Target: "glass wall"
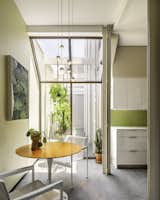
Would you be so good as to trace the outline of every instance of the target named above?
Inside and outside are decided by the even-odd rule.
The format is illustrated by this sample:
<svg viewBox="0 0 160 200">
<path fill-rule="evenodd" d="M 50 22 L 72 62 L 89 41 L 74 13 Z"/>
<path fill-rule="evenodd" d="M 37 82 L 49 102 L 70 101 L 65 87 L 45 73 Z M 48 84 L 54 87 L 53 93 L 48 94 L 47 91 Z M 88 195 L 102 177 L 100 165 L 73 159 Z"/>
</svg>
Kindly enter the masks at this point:
<svg viewBox="0 0 160 200">
<path fill-rule="evenodd" d="M 93 83 L 92 84 L 88 83 L 79 83 L 77 84 L 73 84 L 72 87 L 73 87 L 72 92 L 72 134 L 75 135 L 82 136 L 86 136 L 88 137 L 89 149 L 89 155 L 90 157 L 94 157 L 95 148 L 94 147 L 94 143 L 96 131 L 97 129 L 101 128 L 101 84 L 97 84 Z"/>
<path fill-rule="evenodd" d="M 42 93 L 41 91 L 42 97 L 42 116 L 41 114 L 42 129 L 45 133 L 48 139 L 61 139 L 61 137 L 71 133 L 71 103 L 70 88 L 70 84 L 59 83 L 55 83 L 49 84 L 43 83 L 42 86 Z"/>
<path fill-rule="evenodd" d="M 71 42 L 71 53 L 73 62 L 72 65 L 72 72 L 73 78 L 77 81 L 101 81 L 102 77 L 102 55 L 101 40 L 91 39 L 72 39 Z"/>
<path fill-rule="evenodd" d="M 101 97 L 102 65 L 102 42 L 101 38 L 51 38 L 45 39 L 32 39 L 37 66 L 37 70 L 41 84 L 41 129 L 47 135 L 48 139 L 52 139 L 64 137 L 69 134 L 84 136 L 88 136 L 89 146 L 89 155 L 90 157 L 94 156 L 94 142 L 96 130 L 101 127 Z"/>
<path fill-rule="evenodd" d="M 38 69 L 41 81 L 45 82 L 46 81 L 71 81 L 69 80 L 81 82 L 92 81 L 101 81 L 102 77 L 102 39 L 75 39 L 69 38 L 71 39 L 34 39 L 33 41 L 35 53 L 37 60 Z"/>
</svg>

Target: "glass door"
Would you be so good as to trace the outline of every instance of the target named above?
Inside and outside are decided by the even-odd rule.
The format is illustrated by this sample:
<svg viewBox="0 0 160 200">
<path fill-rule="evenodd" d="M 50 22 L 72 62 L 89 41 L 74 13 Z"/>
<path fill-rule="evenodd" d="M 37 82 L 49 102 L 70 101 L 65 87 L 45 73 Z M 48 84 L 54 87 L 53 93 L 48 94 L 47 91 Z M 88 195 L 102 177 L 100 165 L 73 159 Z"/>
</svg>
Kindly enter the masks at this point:
<svg viewBox="0 0 160 200">
<path fill-rule="evenodd" d="M 82 136 L 86 136 L 88 137 L 89 149 L 89 156 L 90 158 L 95 157 L 95 147 L 94 143 L 96 131 L 97 129 L 101 128 L 101 84 L 91 83 L 77 83 L 72 85 L 72 133 L 74 135 Z"/>
</svg>

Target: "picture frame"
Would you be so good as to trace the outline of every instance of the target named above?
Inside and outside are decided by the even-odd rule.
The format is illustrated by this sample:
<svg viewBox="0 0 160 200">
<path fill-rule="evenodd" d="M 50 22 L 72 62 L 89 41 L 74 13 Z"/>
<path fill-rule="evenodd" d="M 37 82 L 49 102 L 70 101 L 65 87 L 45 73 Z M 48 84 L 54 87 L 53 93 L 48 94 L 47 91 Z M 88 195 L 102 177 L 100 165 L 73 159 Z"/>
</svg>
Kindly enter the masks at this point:
<svg viewBox="0 0 160 200">
<path fill-rule="evenodd" d="M 7 109 L 7 119 L 10 120 L 28 119 L 29 117 L 29 93 L 28 70 L 13 57 L 9 55 L 6 57 L 7 65 L 7 83 L 8 87 L 7 96 L 8 100 Z"/>
</svg>

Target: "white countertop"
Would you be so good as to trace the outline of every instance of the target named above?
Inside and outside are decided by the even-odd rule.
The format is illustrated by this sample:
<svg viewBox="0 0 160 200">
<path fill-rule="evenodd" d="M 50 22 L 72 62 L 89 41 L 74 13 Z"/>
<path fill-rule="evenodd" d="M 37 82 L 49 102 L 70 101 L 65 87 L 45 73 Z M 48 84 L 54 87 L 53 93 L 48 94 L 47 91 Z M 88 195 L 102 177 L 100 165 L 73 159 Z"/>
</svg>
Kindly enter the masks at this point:
<svg viewBox="0 0 160 200">
<path fill-rule="evenodd" d="M 140 127 L 132 126 L 128 126 L 130 127 L 124 126 L 111 126 L 111 128 L 118 129 L 147 129 L 147 127 L 142 127 L 138 126 Z"/>
</svg>

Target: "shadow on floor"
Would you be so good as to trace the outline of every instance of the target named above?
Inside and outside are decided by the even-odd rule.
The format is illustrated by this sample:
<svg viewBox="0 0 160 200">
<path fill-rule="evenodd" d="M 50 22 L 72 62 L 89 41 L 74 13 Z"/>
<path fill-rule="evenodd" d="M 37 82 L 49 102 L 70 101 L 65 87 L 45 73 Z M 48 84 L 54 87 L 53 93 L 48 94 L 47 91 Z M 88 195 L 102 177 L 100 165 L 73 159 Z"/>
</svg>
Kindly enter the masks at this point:
<svg viewBox="0 0 160 200">
<path fill-rule="evenodd" d="M 95 160 L 89 160 L 89 180 L 86 179 L 86 175 L 85 160 L 83 160 L 78 162 L 76 166 L 74 166 L 74 186 L 71 190 L 70 173 L 69 169 L 65 172 L 64 168 L 59 168 L 56 172 L 53 167 L 53 174 L 52 178 L 54 181 L 62 179 L 64 182 L 64 189 L 68 194 L 70 200 L 147 200 L 147 170 L 143 169 L 134 169 L 136 170 L 124 169 L 119 170 L 112 168 L 112 175 L 106 176 L 102 171 L 102 165 L 95 163 Z M 36 179 L 40 179 L 42 182 L 47 183 L 47 166 L 42 168 L 36 164 Z M 21 182 L 18 186 L 19 187 L 31 181 L 31 176 L 29 173 Z"/>
</svg>

